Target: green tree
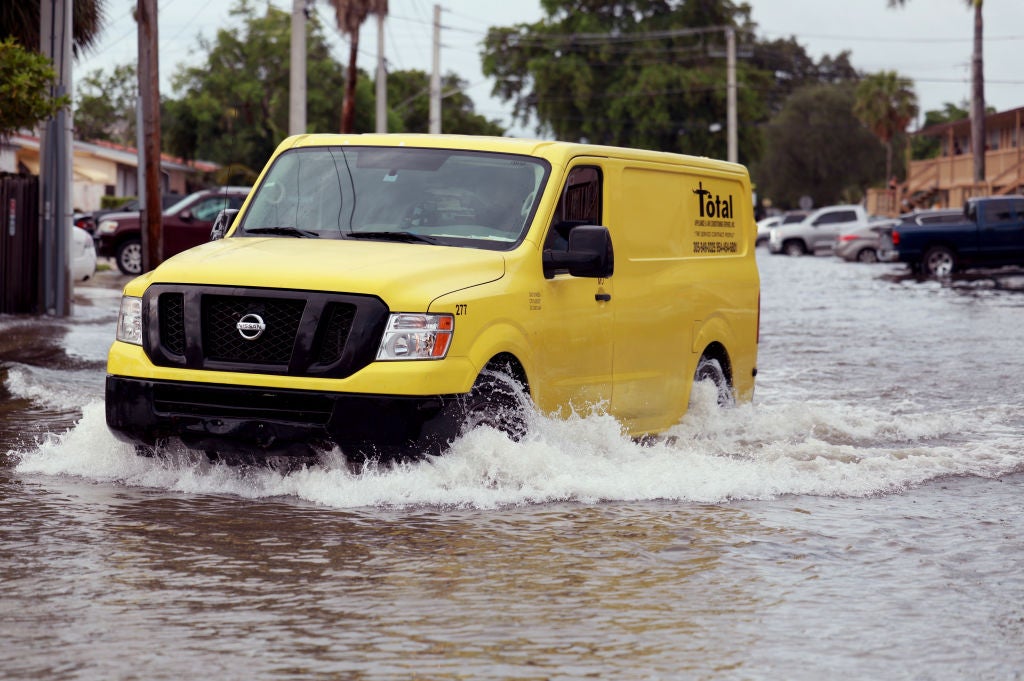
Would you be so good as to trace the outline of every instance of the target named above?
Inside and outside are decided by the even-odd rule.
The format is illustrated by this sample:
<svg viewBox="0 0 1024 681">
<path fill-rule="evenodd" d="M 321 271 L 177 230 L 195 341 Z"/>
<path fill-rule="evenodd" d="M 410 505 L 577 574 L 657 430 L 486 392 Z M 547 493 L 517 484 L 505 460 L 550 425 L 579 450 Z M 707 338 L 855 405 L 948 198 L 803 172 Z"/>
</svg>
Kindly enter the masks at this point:
<svg viewBox="0 0 1024 681">
<path fill-rule="evenodd" d="M 819 83 L 834 84 L 845 82 L 856 82 L 860 76 L 851 64 L 849 51 L 845 51 L 834 57 L 824 54 L 818 63 L 812 59 L 794 37 L 752 43 L 748 62 L 753 68 L 747 77 L 759 79 L 748 84 L 759 90 L 772 116 L 778 114 L 791 94 L 798 89 Z"/>
<path fill-rule="evenodd" d="M 766 128 L 764 155 L 753 169 L 754 180 L 761 195 L 772 199 L 775 204 L 784 207 L 797 205 L 799 197 L 806 195 L 818 206 L 844 201 L 858 201 L 871 182 L 884 168 L 885 149 L 852 113 L 855 100 L 853 84 L 843 83 L 836 85 L 815 85 L 800 89 L 789 98 L 782 111 Z"/>
<path fill-rule="evenodd" d="M 856 86 L 853 114 L 883 143 L 886 152 L 885 181 L 892 177 L 892 162 L 893 140 L 896 135 L 905 132 L 909 124 L 916 116 L 918 112 L 917 100 L 910 80 L 899 76 L 895 71 L 884 71 L 867 76 Z"/>
<path fill-rule="evenodd" d="M 662 149 L 722 157 L 726 152 L 726 67 L 724 26 L 748 30 L 750 6 L 725 0 L 690 2 L 674 0 L 542 0 L 547 17 L 536 23 L 490 29 L 485 40 L 483 72 L 497 80 L 493 93 L 505 101 L 512 101 L 514 117 L 524 125 L 536 119 L 538 130 L 562 139 Z M 760 121 L 768 115 L 755 89 L 740 87 L 738 95 L 739 120 Z M 740 147 L 746 155 L 759 144 L 757 128 L 748 125 L 740 128 Z M 738 82 L 746 83 L 749 65 L 741 61 L 738 67 Z"/>
<path fill-rule="evenodd" d="M 357 61 L 360 29 L 369 14 L 386 15 L 388 11 L 388 0 L 330 0 L 335 10 L 337 25 L 342 32 L 349 36 L 350 42 L 349 60 L 346 77 L 346 84 L 342 110 L 340 131 L 345 133 L 354 132 L 356 97 L 356 89 L 358 77 Z"/>
<path fill-rule="evenodd" d="M 138 82 L 135 65 L 131 64 L 116 65 L 110 75 L 98 69 L 85 76 L 79 83 L 74 116 L 75 137 L 85 140 L 104 140 L 127 146 L 137 145 L 136 128 L 136 105 L 138 90 Z"/>
<path fill-rule="evenodd" d="M 290 14 L 269 5 L 261 15 L 248 0 L 238 0 L 230 14 L 240 25 L 220 29 L 213 41 L 200 40 L 200 49 L 207 53 L 205 64 L 179 68 L 171 80 L 177 99 L 162 102 L 169 119 L 164 128 L 167 135 L 166 150 L 188 159 L 200 158 L 236 168 L 248 169 L 250 180 L 265 163 L 279 142 L 287 136 L 290 44 Z M 313 15 L 307 25 L 308 132 L 326 132 L 336 130 L 344 82 L 340 65 L 332 59 L 320 25 Z M 364 120 L 356 119 L 357 130 L 373 130 L 372 96 L 368 84 L 356 94 L 368 112 Z"/>
<path fill-rule="evenodd" d="M 30 128 L 40 121 L 52 117 L 60 109 L 70 104 L 70 98 L 66 96 L 54 98 L 49 94 L 56 83 L 57 75 L 50 60 L 37 52 L 24 49 L 13 37 L 0 41 L 0 139 L 8 137 L 22 128 Z"/>
<path fill-rule="evenodd" d="M 961 106 L 946 102 L 942 110 L 933 110 L 925 112 L 922 130 L 938 125 L 963 120 L 969 118 L 969 103 L 965 101 Z M 935 136 L 917 134 L 911 138 L 911 150 L 912 158 L 919 160 L 937 157 L 940 153 L 941 149 L 940 139 Z"/>
<path fill-rule="evenodd" d="M 41 5 L 40 0 L 6 0 L 0 3 L 0 39 L 12 37 L 29 49 L 39 51 L 41 19 L 40 13 Z M 104 20 L 105 0 L 74 0 L 72 10 L 73 49 L 76 57 L 94 46 L 102 29 Z"/>
<path fill-rule="evenodd" d="M 974 161 L 974 183 L 984 183 L 986 174 L 985 165 L 985 117 L 986 111 L 984 91 L 983 44 L 983 0 L 965 0 L 967 7 L 973 10 L 972 88 L 970 115 L 971 124 L 972 149 Z M 890 7 L 904 6 L 908 0 L 888 0 Z"/>
<path fill-rule="evenodd" d="M 388 100 L 401 126 L 390 129 L 411 132 L 429 132 L 429 75 L 422 70 L 406 70 L 388 74 L 387 84 Z M 442 115 L 442 132 L 460 134 L 503 136 L 506 130 L 496 121 L 492 121 L 475 112 L 474 102 L 463 92 L 467 84 L 454 73 L 450 72 L 442 78 L 441 88 L 443 96 L 441 111 Z"/>
</svg>

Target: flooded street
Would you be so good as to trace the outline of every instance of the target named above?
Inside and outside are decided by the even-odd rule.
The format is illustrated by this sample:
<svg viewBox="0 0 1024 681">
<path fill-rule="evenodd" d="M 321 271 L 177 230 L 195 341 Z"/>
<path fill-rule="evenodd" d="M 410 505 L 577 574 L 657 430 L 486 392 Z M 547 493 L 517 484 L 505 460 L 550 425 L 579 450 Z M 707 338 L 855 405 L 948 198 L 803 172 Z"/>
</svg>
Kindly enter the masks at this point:
<svg viewBox="0 0 1024 681">
<path fill-rule="evenodd" d="M 103 413 L 104 358 L 113 336 L 119 291 L 104 284 L 78 287 L 73 320 L 0 319 L 0 679 L 360 679 L 1024 679 L 1024 298 L 1024 272 L 964 276 L 945 283 L 908 279 L 899 265 L 853 265 L 831 257 L 791 258 L 760 253 L 763 316 L 755 403 L 718 411 L 712 394 L 702 393 L 683 422 L 654 443 L 642 445 L 620 435 L 617 423 L 598 414 L 560 422 L 537 416 L 520 444 L 484 428 L 459 441 L 446 456 L 399 467 L 352 471 L 338 458 L 285 475 L 267 469 L 216 467 L 183 450 L 166 460 L 139 457 L 108 434 Z"/>
</svg>

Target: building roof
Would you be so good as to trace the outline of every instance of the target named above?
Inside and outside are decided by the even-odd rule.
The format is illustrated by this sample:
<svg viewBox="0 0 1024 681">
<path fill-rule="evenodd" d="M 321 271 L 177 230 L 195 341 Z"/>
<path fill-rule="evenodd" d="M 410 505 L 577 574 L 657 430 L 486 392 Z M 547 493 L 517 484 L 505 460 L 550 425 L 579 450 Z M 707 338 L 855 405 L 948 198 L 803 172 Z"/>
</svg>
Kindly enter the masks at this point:
<svg viewBox="0 0 1024 681">
<path fill-rule="evenodd" d="M 912 134 L 921 136 L 938 137 L 945 136 L 951 129 L 955 133 L 969 134 L 971 122 L 969 117 L 960 120 L 933 125 L 922 129 Z M 987 128 L 1002 128 L 1016 126 L 1019 120 L 1024 120 L 1024 107 L 1018 108 L 986 115 L 985 122 Z"/>
</svg>

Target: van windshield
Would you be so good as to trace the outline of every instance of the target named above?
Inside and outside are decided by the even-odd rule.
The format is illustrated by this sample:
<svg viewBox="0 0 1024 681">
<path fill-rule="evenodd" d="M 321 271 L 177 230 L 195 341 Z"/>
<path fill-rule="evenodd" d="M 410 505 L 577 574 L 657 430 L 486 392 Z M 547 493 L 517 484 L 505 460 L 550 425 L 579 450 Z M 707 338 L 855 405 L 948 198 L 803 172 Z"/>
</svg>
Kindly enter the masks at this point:
<svg viewBox="0 0 1024 681">
<path fill-rule="evenodd" d="M 264 236 L 353 238 L 464 246 L 501 250 L 509 249 L 523 238 L 535 211 L 551 167 L 544 161 L 532 157 L 484 152 L 398 147 L 362 147 L 338 146 L 291 149 L 277 158 L 253 196 L 236 236 Z"/>
</svg>

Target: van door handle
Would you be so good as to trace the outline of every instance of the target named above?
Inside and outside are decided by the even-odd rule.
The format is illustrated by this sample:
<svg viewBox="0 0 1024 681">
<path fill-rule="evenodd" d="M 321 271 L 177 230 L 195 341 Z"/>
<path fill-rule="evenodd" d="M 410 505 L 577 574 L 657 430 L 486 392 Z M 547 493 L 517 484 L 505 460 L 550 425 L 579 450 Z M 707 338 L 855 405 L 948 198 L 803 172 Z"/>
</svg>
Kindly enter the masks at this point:
<svg viewBox="0 0 1024 681">
<path fill-rule="evenodd" d="M 606 302 L 611 300 L 611 295 L 606 293 L 599 293 L 595 295 L 595 300 L 601 302 Z"/>
</svg>

